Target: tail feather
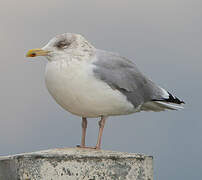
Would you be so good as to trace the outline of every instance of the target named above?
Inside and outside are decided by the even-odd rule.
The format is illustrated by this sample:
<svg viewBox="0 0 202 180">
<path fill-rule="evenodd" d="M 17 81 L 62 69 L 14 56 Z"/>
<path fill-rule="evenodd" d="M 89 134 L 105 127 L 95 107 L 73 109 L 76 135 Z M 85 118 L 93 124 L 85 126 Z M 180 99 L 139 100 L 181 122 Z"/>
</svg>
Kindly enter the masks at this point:
<svg viewBox="0 0 202 180">
<path fill-rule="evenodd" d="M 181 104 L 177 104 L 166 102 L 159 101 L 155 101 L 156 104 L 158 104 L 158 106 L 164 109 L 177 110 L 183 109 L 184 108 Z"/>
</svg>

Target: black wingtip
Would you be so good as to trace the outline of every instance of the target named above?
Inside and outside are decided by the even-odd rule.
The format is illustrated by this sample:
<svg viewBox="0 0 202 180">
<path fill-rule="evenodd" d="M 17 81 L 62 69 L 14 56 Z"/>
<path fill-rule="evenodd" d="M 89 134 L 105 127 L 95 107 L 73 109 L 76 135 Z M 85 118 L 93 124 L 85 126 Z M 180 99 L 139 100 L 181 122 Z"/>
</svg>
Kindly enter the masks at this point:
<svg viewBox="0 0 202 180">
<path fill-rule="evenodd" d="M 169 96 L 169 97 L 170 98 L 166 99 L 168 103 L 169 102 L 179 104 L 185 104 L 185 102 L 180 100 L 180 99 L 172 95 L 172 94 L 168 92 Z"/>
<path fill-rule="evenodd" d="M 160 99 L 161 100 L 155 99 L 152 101 L 159 101 L 171 103 L 180 104 L 185 104 L 185 102 L 174 96 L 170 93 L 168 91 L 169 97 L 168 98 Z"/>
</svg>

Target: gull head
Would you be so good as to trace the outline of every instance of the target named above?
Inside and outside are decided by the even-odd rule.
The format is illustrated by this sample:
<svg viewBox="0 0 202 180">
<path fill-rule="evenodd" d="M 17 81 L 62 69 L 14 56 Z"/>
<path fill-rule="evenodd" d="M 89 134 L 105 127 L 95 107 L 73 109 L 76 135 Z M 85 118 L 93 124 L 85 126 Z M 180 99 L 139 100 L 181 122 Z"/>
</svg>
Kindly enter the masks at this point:
<svg viewBox="0 0 202 180">
<path fill-rule="evenodd" d="M 82 36 L 78 34 L 69 33 L 65 33 L 65 34 L 58 35 L 50 40 L 44 47 L 35 49 L 32 49 L 27 52 L 26 57 L 33 57 L 40 56 L 44 56 L 50 61 L 55 61 L 66 58 L 66 59 L 70 58 L 74 58 L 76 57 L 78 59 L 82 58 L 85 56 L 91 56 L 93 52 L 94 47 Z"/>
</svg>

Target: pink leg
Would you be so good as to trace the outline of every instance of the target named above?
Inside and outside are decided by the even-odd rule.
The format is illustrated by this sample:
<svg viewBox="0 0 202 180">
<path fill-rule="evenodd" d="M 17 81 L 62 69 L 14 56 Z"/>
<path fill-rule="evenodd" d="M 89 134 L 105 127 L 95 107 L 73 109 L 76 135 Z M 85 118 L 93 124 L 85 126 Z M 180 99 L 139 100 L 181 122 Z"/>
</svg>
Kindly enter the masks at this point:
<svg viewBox="0 0 202 180">
<path fill-rule="evenodd" d="M 82 118 L 82 132 L 81 145 L 80 147 L 83 147 L 81 148 L 85 147 L 85 140 L 86 134 L 87 122 L 87 118 L 83 117 Z"/>
<path fill-rule="evenodd" d="M 99 122 L 99 131 L 97 143 L 95 149 L 100 149 L 101 145 L 101 141 L 104 127 L 106 120 L 106 118 L 102 116 L 100 121 Z"/>
<path fill-rule="evenodd" d="M 104 117 L 102 116 L 100 121 L 99 122 L 99 132 L 96 146 L 94 147 L 86 147 L 85 144 L 86 131 L 87 125 L 87 118 L 83 117 L 82 118 L 82 135 L 81 144 L 80 146 L 76 146 L 80 148 L 95 149 L 100 149 L 101 145 L 101 141 L 104 127 L 106 121 L 106 117 Z"/>
</svg>

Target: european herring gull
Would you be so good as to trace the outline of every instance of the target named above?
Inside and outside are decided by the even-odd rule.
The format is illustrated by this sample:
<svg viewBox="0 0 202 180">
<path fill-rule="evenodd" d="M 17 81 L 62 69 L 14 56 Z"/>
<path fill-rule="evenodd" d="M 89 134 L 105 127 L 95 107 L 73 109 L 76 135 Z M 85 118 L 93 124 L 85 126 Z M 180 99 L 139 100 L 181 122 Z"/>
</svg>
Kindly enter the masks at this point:
<svg viewBox="0 0 202 180">
<path fill-rule="evenodd" d="M 137 66 L 131 61 L 115 53 L 97 49 L 82 36 L 78 34 L 67 33 L 58 35 L 49 41 L 48 44 L 40 49 L 35 49 L 29 50 L 26 57 L 45 56 L 48 60 L 45 73 L 45 82 L 49 92 L 58 104 L 71 113 L 76 115 L 82 117 L 82 129 L 81 148 L 88 148 L 85 144 L 85 140 L 87 124 L 87 118 L 95 118 L 100 117 L 99 126 L 99 131 L 97 143 L 94 149 L 100 149 L 101 145 L 101 140 L 106 119 L 108 116 L 126 115 L 137 112 L 144 111 L 163 111 L 167 109 L 174 110 L 181 109 L 184 102 L 164 89 L 157 85 L 138 70 Z"/>
</svg>

